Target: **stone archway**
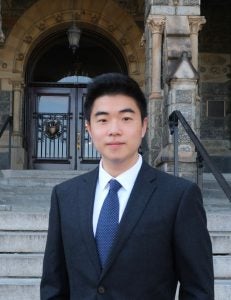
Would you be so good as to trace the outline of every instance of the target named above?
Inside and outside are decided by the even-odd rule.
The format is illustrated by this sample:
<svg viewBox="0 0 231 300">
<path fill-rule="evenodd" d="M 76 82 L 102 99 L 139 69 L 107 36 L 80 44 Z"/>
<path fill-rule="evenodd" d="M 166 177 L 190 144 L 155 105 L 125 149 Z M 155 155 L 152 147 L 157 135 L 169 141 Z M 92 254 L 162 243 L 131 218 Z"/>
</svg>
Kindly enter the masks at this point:
<svg viewBox="0 0 231 300">
<path fill-rule="evenodd" d="M 113 41 L 123 54 L 128 66 L 129 74 L 141 83 L 144 72 L 144 51 L 140 46 L 140 42 L 142 34 L 137 26 L 131 17 L 114 2 L 112 0 L 99 2 L 91 1 L 84 1 L 76 3 L 73 11 L 70 3 L 57 0 L 53 2 L 51 7 L 46 0 L 41 0 L 28 9 L 22 17 L 18 20 L 6 42 L 5 46 L 2 52 L 2 60 L 7 64 L 6 68 L 13 73 L 19 74 L 23 77 L 25 64 L 31 52 L 36 46 L 38 42 L 53 31 L 66 26 L 71 23 L 74 18 L 79 26 L 84 26 L 90 28 L 94 28 L 94 30 L 103 34 Z"/>
<path fill-rule="evenodd" d="M 21 169 L 24 165 L 24 150 L 22 147 L 22 127 L 24 82 L 27 63 L 32 52 L 41 41 L 55 31 L 69 27 L 74 18 L 78 26 L 83 28 L 87 28 L 107 37 L 121 52 L 127 65 L 129 75 L 139 82 L 142 88 L 144 84 L 144 75 L 145 55 L 144 50 L 140 46 L 142 34 L 140 30 L 130 15 L 119 6 L 114 1 L 110 0 L 97 2 L 92 0 L 76 2 L 73 9 L 71 1 L 53 0 L 52 5 L 45 0 L 40 0 L 27 10 L 15 24 L 3 47 L 0 51 L 1 60 L 0 65 L 2 75 L 1 81 L 3 89 L 11 90 L 13 102 L 12 107 L 14 123 L 13 134 L 13 141 L 14 149 L 12 152 L 12 168 Z"/>
</svg>

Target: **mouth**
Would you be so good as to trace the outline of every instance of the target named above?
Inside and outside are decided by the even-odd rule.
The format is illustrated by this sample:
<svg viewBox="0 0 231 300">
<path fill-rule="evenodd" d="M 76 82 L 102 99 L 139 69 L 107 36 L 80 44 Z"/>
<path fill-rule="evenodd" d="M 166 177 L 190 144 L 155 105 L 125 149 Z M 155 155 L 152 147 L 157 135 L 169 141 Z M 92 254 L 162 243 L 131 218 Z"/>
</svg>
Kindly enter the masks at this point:
<svg viewBox="0 0 231 300">
<path fill-rule="evenodd" d="M 120 142 L 112 142 L 105 144 L 110 147 L 118 147 L 125 144 L 126 143 Z"/>
</svg>

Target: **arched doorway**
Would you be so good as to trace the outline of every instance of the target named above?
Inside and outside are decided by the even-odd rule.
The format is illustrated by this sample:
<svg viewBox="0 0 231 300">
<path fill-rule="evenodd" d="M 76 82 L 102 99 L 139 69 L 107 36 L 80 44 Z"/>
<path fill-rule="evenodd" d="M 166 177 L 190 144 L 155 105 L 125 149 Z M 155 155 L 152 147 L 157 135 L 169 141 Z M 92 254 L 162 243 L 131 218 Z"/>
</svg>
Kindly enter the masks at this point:
<svg viewBox="0 0 231 300">
<path fill-rule="evenodd" d="M 27 64 L 26 79 L 25 116 L 25 133 L 28 151 L 28 167 L 38 169 L 74 169 L 83 170 L 93 168 L 98 161 L 100 156 L 92 144 L 89 136 L 85 128 L 85 121 L 83 115 L 83 106 L 87 85 L 91 78 L 99 74 L 109 72 L 116 72 L 127 73 L 127 67 L 124 59 L 118 48 L 108 39 L 102 35 L 87 29 L 83 29 L 81 35 L 79 47 L 74 55 L 68 45 L 66 30 L 51 35 L 42 41 L 31 54 Z"/>
</svg>

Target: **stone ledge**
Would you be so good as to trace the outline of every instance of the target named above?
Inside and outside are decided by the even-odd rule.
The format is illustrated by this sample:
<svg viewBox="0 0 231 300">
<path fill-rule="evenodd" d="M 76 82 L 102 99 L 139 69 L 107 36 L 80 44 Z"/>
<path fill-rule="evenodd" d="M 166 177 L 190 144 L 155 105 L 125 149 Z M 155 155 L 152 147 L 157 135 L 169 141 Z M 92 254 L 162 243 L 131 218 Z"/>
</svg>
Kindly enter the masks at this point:
<svg viewBox="0 0 231 300">
<path fill-rule="evenodd" d="M 8 278 L 0 278 L 0 300 L 33 300 L 38 300 L 40 299 L 39 295 L 40 279 L 28 279 Z"/>
</svg>

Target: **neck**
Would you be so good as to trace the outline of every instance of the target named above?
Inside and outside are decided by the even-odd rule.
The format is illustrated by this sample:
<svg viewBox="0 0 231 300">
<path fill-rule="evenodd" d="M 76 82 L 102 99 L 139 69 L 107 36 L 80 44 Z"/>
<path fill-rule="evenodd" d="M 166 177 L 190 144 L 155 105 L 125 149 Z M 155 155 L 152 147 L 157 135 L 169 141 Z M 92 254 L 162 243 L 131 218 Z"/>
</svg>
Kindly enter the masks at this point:
<svg viewBox="0 0 231 300">
<path fill-rule="evenodd" d="M 102 160 L 102 166 L 104 170 L 114 178 L 125 172 L 129 169 L 135 165 L 138 160 L 139 157 L 137 153 L 137 156 L 130 162 L 123 163 L 118 161 L 110 162 L 112 161 L 108 162 L 106 160 Z"/>
</svg>

